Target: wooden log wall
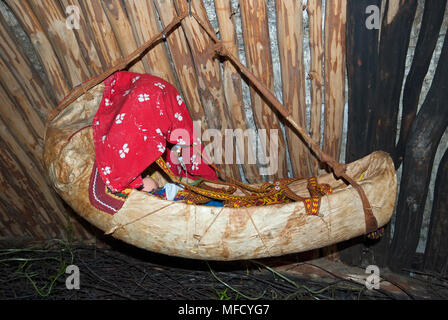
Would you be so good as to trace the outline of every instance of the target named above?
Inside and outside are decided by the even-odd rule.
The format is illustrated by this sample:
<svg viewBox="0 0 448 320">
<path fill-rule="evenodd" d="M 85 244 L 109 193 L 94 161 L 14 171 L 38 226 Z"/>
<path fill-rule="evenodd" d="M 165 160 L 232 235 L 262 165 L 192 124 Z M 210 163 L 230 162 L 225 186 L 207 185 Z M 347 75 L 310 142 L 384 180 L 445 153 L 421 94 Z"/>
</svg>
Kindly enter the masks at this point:
<svg viewBox="0 0 448 320">
<path fill-rule="evenodd" d="M 325 63 L 325 118 L 323 150 L 334 158 L 338 160 L 340 154 L 342 139 L 345 99 L 345 91 L 346 65 L 345 61 L 346 49 L 345 45 L 346 41 L 346 12 L 347 0 L 335 0 L 326 2 L 325 17 L 325 43 L 324 47 Z"/>
<path fill-rule="evenodd" d="M 323 61 L 324 51 L 322 31 L 323 30 L 322 7 L 322 0 L 316 0 L 308 2 L 307 10 L 309 21 L 309 36 L 310 58 L 310 69 L 308 77 L 311 81 L 310 90 L 310 98 L 311 102 L 310 109 L 310 134 L 313 140 L 320 143 L 322 130 L 321 127 L 321 122 L 323 98 L 324 79 L 323 72 Z M 318 166 L 316 160 L 313 169 L 313 173 L 318 175 Z"/>
<path fill-rule="evenodd" d="M 412 62 L 407 77 L 405 77 L 405 63 L 412 26 L 415 18 L 418 1 L 385 1 L 381 29 L 376 31 L 366 28 L 364 15 L 366 8 L 373 1 L 357 1 L 349 0 L 347 15 L 347 62 L 349 86 L 348 133 L 346 160 L 351 161 L 379 148 L 390 153 L 394 159 L 397 169 L 402 164 L 402 174 L 399 196 L 397 200 L 395 226 L 393 235 L 389 224 L 386 228 L 385 236 L 379 241 L 364 243 L 364 239 L 356 239 L 340 245 L 342 259 L 350 264 L 373 263 L 382 266 L 387 266 L 396 272 L 415 267 L 426 268 L 430 271 L 440 272 L 444 266 L 435 266 L 435 261 L 446 266 L 446 254 L 435 249 L 434 244 L 446 243 L 446 238 L 440 234 L 439 223 L 443 224 L 447 218 L 440 210 L 446 202 L 439 197 L 433 205 L 430 228 L 424 258 L 419 258 L 416 251 L 420 237 L 423 217 L 435 155 L 441 138 L 447 127 L 445 109 L 440 109 L 440 102 L 444 99 L 447 73 L 443 71 L 447 64 L 446 49 L 446 30 L 441 29 L 443 17 L 446 10 L 447 1 L 425 1 L 423 16 Z M 427 74 L 430 62 L 434 58 L 436 43 L 441 36 L 445 36 L 445 42 L 432 83 L 431 87 L 423 101 L 421 97 L 423 80 Z M 401 128 L 398 145 L 395 140 L 401 95 L 402 101 Z M 435 191 L 437 195 L 443 188 L 438 184 Z M 424 102 L 418 112 L 419 99 Z"/>
<path fill-rule="evenodd" d="M 446 122 L 434 127 L 435 115 L 425 117 L 425 112 L 444 97 L 444 88 L 440 83 L 446 80 L 442 55 L 438 73 L 422 112 L 417 113 L 418 98 L 438 37 L 446 1 L 426 1 L 420 36 L 411 70 L 406 79 L 404 65 L 418 0 L 333 0 L 286 0 L 273 2 L 254 0 L 214 0 L 216 33 L 233 55 L 238 56 L 240 49 L 244 50 L 246 65 L 267 87 L 274 91 L 274 78 L 280 78 L 282 100 L 296 122 L 307 128 L 313 138 L 332 156 L 352 161 L 378 149 L 391 152 L 398 167 L 403 161 L 403 168 L 414 168 L 420 129 L 415 123 L 419 121 L 433 127 L 433 133 L 426 138 L 433 142 L 425 160 L 425 171 L 419 174 L 427 186 L 421 190 L 409 187 L 412 181 L 404 182 L 398 203 L 396 232 L 393 239 L 388 235 L 376 245 L 375 257 L 400 268 L 395 253 L 405 242 L 413 245 L 404 253 L 406 264 L 412 255 L 418 235 L 409 235 L 408 204 L 403 199 L 418 192 L 418 203 L 424 203 L 433 156 Z M 0 4 L 17 19 L 18 25 L 12 26 L 9 16 L 0 15 L 0 97 L 2 104 L 0 115 L 0 138 L 1 152 L 0 240 L 27 238 L 38 240 L 62 237 L 69 228 L 77 239 L 93 239 L 92 229 L 84 225 L 49 186 L 41 161 L 46 116 L 71 89 L 115 64 L 157 33 L 181 12 L 191 9 L 211 27 L 205 6 L 211 2 L 179 0 L 5 0 Z M 288 176 L 310 176 L 319 172 L 319 164 L 303 142 L 288 126 L 284 136 L 281 129 L 282 119 L 250 84 L 250 103 L 245 103 L 243 96 L 245 77 L 240 74 L 233 64 L 214 56 L 212 41 L 192 17 L 187 17 L 180 26 L 147 52 L 141 60 L 130 66 L 129 71 L 155 74 L 174 84 L 182 95 L 193 119 L 200 121 L 202 133 L 207 129 L 216 129 L 215 134 L 223 136 L 227 129 L 266 129 L 268 136 L 262 147 L 268 157 L 278 157 L 278 171 L 270 176 L 261 176 L 260 165 L 248 163 L 249 144 L 235 146 L 244 160 L 242 166 L 223 164 L 219 166 L 227 175 L 253 183 Z M 436 250 L 442 236 L 439 227 L 432 222 L 430 233 L 435 236 L 428 243 L 427 266 L 434 266 L 445 257 Z M 384 9 L 381 29 L 366 29 L 366 7 L 371 4 Z M 442 210 L 447 202 L 439 196 L 443 190 L 443 170 L 437 184 L 433 213 L 435 221 L 447 222 Z M 356 246 L 346 242 L 341 259 L 358 264 L 363 240 L 358 238 Z M 72 13 L 65 11 L 69 5 L 79 9 L 79 28 L 68 28 L 65 21 Z M 405 85 L 399 145 L 395 144 L 401 89 Z M 273 44 L 270 38 L 268 12 L 275 14 L 278 42 Z M 341 155 L 343 140 L 344 109 L 348 102 L 347 153 Z M 279 130 L 278 152 L 269 155 L 269 145 L 274 141 L 270 134 L 272 129 Z M 275 70 L 271 45 L 278 47 L 280 66 Z M 417 234 L 421 224 L 421 205 L 412 225 Z M 31 44 L 31 51 L 17 33 L 18 28 L 22 30 Z M 305 71 L 305 50 L 310 56 L 309 72 Z M 251 123 L 246 108 L 251 108 L 255 123 Z M 310 80 L 310 91 L 306 91 L 306 79 Z M 308 37 L 305 31 L 306 20 L 309 27 Z M 391 251 L 387 249 L 391 240 L 393 244 Z"/>
<path fill-rule="evenodd" d="M 375 102 L 376 95 L 375 86 L 378 64 L 378 53 L 379 29 L 368 30 L 365 25 L 366 21 L 365 11 L 367 6 L 374 5 L 379 8 L 381 5 L 381 0 L 372 1 L 368 0 L 362 0 L 358 1 L 348 1 L 347 8 L 347 31 L 346 40 L 347 48 L 348 96 L 348 120 L 346 153 L 345 158 L 348 163 L 368 154 L 373 151 L 369 141 L 370 123 L 371 114 L 375 108 Z M 362 253 L 364 249 L 362 243 L 363 239 L 355 239 L 339 245 L 342 248 L 348 246 L 348 250 L 341 250 L 340 256 L 345 261 L 355 265 L 360 264 L 363 258 Z"/>
<path fill-rule="evenodd" d="M 400 270 L 410 265 L 419 240 L 420 228 L 422 224 L 423 212 L 428 192 L 428 187 L 434 159 L 439 142 L 448 125 L 448 109 L 446 105 L 448 98 L 448 82 L 446 78 L 448 71 L 448 34 L 446 34 L 444 43 L 437 69 L 430 89 L 422 106 L 411 127 L 409 138 L 407 142 L 403 164 L 403 175 L 401 183 L 399 200 L 397 206 L 397 222 L 389 255 L 389 263 L 395 270 Z M 406 247 L 401 244 L 406 241 Z"/>
<path fill-rule="evenodd" d="M 233 129 L 243 131 L 247 129 L 247 118 L 242 99 L 242 85 L 241 78 L 237 70 L 230 61 L 223 61 L 223 84 L 225 97 L 228 105 L 228 110 L 233 122 Z M 215 0 L 215 8 L 219 25 L 219 30 L 220 38 L 234 56 L 238 56 L 238 41 L 236 31 L 236 25 L 234 17 L 234 11 L 230 0 Z M 242 162 L 242 168 L 246 179 L 252 182 L 262 182 L 258 168 L 256 164 L 251 164 L 249 160 L 255 158 L 255 150 L 249 150 L 245 148 L 243 139 L 236 139 L 235 144 Z"/>
<path fill-rule="evenodd" d="M 278 41 L 282 74 L 283 103 L 289 107 L 295 122 L 306 128 L 305 77 L 305 72 L 303 48 L 304 37 L 303 18 L 303 8 L 297 4 L 297 1 L 291 0 L 289 1 L 276 1 L 276 8 Z M 312 155 L 308 152 L 306 144 L 302 140 L 292 129 L 287 128 L 287 139 L 290 146 L 290 151 L 292 155 L 291 160 L 294 176 L 308 176 L 312 175 Z"/>
</svg>

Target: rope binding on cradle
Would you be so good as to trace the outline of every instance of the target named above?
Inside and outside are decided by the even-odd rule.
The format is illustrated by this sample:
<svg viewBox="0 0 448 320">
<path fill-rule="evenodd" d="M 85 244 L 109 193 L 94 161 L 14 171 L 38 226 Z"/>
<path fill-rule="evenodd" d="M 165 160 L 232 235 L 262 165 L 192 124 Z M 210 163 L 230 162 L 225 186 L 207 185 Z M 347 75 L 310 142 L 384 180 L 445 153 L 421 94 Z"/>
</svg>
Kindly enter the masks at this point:
<svg viewBox="0 0 448 320">
<path fill-rule="evenodd" d="M 286 200 L 300 201 L 304 203 L 305 210 L 308 215 L 319 215 L 321 197 L 332 192 L 331 187 L 326 184 L 319 185 L 316 178 L 312 178 L 308 179 L 308 189 L 311 195 L 309 198 L 302 197 L 294 193 L 287 185 L 300 179 L 294 178 L 280 179 L 272 183 L 265 183 L 258 190 L 249 186 L 241 183 L 238 186 L 233 183 L 212 181 L 203 178 L 199 186 L 193 186 L 180 180 L 171 170 L 161 156 L 156 162 L 161 169 L 174 181 L 182 185 L 194 195 L 186 198 L 187 203 L 200 204 L 210 201 L 212 199 L 223 201 L 225 206 L 234 208 L 267 205 L 274 203 L 278 203 L 279 199 Z M 206 185 L 205 182 L 230 186 L 227 190 L 219 189 Z M 245 194 L 244 196 L 234 195 L 234 192 L 239 189 Z M 249 195 L 246 191 L 250 191 Z"/>
<path fill-rule="evenodd" d="M 378 227 L 377 221 L 374 215 L 368 199 L 362 187 L 352 178 L 346 172 L 346 166 L 338 162 L 329 155 L 322 151 L 320 147 L 305 131 L 302 127 L 295 122 L 289 110 L 283 106 L 269 89 L 236 58 L 229 52 L 225 46 L 195 12 L 188 10 L 173 18 L 172 22 L 168 25 L 159 33 L 125 58 L 123 58 L 114 66 L 105 71 L 101 74 L 89 80 L 74 88 L 49 115 L 46 122 L 46 126 L 62 111 L 82 95 L 95 86 L 104 81 L 107 77 L 116 72 L 125 69 L 128 65 L 137 60 L 150 48 L 160 41 L 163 41 L 167 35 L 180 26 L 181 22 L 188 17 L 190 19 L 195 19 L 199 25 L 216 44 L 213 48 L 214 54 L 229 60 L 237 67 L 237 70 L 247 78 L 270 103 L 288 122 L 306 142 L 311 151 L 313 151 L 323 163 L 327 165 L 334 173 L 337 178 L 343 179 L 355 189 L 359 195 L 362 202 L 365 219 L 366 229 L 366 234 L 376 231 Z M 295 195 L 289 194 L 289 196 L 294 197 L 303 201 L 305 199 Z M 284 190 L 288 190 L 287 184 L 283 184 Z M 273 195 L 274 191 L 270 191 L 269 195 Z M 314 202 L 309 205 L 314 207 Z M 317 192 L 313 188 L 313 192 Z"/>
</svg>

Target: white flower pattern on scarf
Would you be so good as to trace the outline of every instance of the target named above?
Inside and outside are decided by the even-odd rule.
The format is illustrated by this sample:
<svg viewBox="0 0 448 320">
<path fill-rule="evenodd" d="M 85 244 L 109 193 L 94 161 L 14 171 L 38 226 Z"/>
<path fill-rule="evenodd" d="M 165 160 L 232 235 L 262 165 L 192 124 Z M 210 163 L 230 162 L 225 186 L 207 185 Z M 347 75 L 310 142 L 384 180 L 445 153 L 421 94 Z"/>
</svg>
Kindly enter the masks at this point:
<svg viewBox="0 0 448 320">
<path fill-rule="evenodd" d="M 125 155 L 128 154 L 130 150 L 127 143 L 126 144 L 125 143 L 120 151 L 119 149 L 119 154 L 122 159 L 123 159 L 127 156 Z"/>
<path fill-rule="evenodd" d="M 141 103 L 146 102 L 144 101 L 148 101 L 150 100 L 150 96 L 147 94 L 140 94 L 138 97 L 138 101 Z"/>
<path fill-rule="evenodd" d="M 125 113 L 117 115 L 115 123 L 116 121 L 116 124 L 122 124 L 125 116 Z"/>
<path fill-rule="evenodd" d="M 179 95 L 178 94 L 176 98 L 179 106 L 183 103 L 182 97 Z"/>
<path fill-rule="evenodd" d="M 198 170 L 199 168 L 199 162 L 196 161 L 197 156 L 195 155 L 194 154 L 191 158 L 192 165 L 191 170 L 192 168 L 192 171 Z"/>
<path fill-rule="evenodd" d="M 133 77 L 132 82 L 133 84 L 140 79 L 140 76 L 138 76 L 134 78 Z"/>
<path fill-rule="evenodd" d="M 166 86 L 159 82 L 158 83 L 154 83 L 155 86 L 158 87 L 163 90 Z"/>
<path fill-rule="evenodd" d="M 179 113 L 177 113 L 173 116 L 177 119 L 179 120 L 177 121 L 182 121 L 183 120 L 183 116 Z"/>
<path fill-rule="evenodd" d="M 157 147 L 160 153 L 161 151 L 162 155 L 164 153 L 166 149 L 162 144 L 163 143 L 159 143 Z"/>
</svg>

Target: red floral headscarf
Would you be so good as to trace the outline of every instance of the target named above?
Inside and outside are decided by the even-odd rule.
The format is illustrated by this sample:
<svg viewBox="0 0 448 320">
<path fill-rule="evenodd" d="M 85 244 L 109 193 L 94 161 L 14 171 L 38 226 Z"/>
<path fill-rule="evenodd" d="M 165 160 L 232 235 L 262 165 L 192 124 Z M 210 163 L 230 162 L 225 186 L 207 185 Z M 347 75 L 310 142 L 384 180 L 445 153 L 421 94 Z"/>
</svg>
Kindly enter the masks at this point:
<svg viewBox="0 0 448 320">
<path fill-rule="evenodd" d="M 202 152 L 201 142 L 193 128 L 193 124 L 182 98 L 173 86 L 160 78 L 147 74 L 140 74 L 123 71 L 114 74 L 105 80 L 105 87 L 102 101 L 93 120 L 93 137 L 95 148 L 96 160 L 99 172 L 104 182 L 114 193 L 127 188 L 139 188 L 142 184 L 142 178 L 140 174 L 153 162 L 163 155 L 174 174 L 179 176 L 200 177 L 217 180 L 216 173 L 202 160 L 198 151 Z M 174 154 L 182 146 L 182 165 Z"/>
</svg>

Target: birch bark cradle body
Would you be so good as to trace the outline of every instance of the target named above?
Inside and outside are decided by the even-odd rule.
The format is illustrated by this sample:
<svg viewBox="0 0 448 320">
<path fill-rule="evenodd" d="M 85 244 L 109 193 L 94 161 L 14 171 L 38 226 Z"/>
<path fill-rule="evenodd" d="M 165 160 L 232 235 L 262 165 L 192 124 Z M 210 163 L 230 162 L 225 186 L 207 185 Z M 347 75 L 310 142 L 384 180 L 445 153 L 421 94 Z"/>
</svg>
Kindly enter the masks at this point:
<svg viewBox="0 0 448 320">
<path fill-rule="evenodd" d="M 267 206 L 243 208 L 217 208 L 162 200 L 146 193 L 133 190 L 120 210 L 114 216 L 92 207 L 89 200 L 89 182 L 94 160 L 94 154 L 91 128 L 85 129 L 72 136 L 74 132 L 90 124 L 102 97 L 103 86 L 100 84 L 90 90 L 88 95 L 81 96 L 51 121 L 46 132 L 44 159 L 51 181 L 62 198 L 79 214 L 101 230 L 111 232 L 114 237 L 141 248 L 173 256 L 210 260 L 235 260 L 267 257 L 305 251 L 330 245 L 366 233 L 366 227 L 362 202 L 352 186 L 347 186 L 342 180 L 334 178 L 330 173 L 318 178 L 318 182 L 332 185 L 333 193 L 321 199 L 320 216 L 306 215 L 303 202 Z M 393 211 L 397 186 L 394 166 L 391 158 L 383 152 L 377 152 L 347 166 L 347 174 L 358 179 L 366 193 L 379 226 L 383 226 L 389 221 Z M 290 185 L 293 192 L 305 197 L 307 180 L 300 180 Z M 160 186 L 166 182 L 158 176 Z"/>
</svg>

